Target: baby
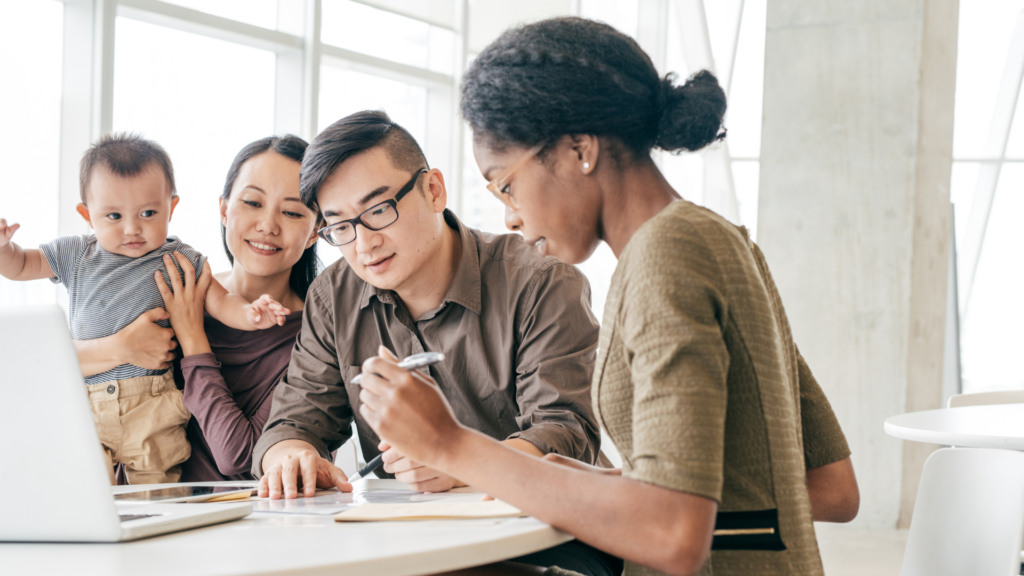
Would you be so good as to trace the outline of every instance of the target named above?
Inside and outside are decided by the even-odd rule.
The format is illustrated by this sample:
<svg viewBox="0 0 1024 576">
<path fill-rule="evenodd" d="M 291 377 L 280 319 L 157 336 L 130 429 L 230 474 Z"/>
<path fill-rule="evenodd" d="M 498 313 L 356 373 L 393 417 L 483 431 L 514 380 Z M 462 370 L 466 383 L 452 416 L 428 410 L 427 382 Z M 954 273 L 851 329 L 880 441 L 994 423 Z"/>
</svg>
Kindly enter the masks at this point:
<svg viewBox="0 0 1024 576">
<path fill-rule="evenodd" d="M 120 331 L 146 312 L 164 305 L 157 284 L 158 271 L 171 286 L 167 273 L 172 263 L 182 273 L 175 260 L 163 260 L 175 251 L 189 259 L 199 276 L 207 264 L 200 254 L 175 237 L 167 237 L 168 224 L 178 201 L 170 158 L 160 145 L 134 135 L 122 134 L 105 136 L 88 150 L 81 161 L 80 180 L 81 203 L 76 208 L 96 234 L 60 238 L 35 249 L 24 250 L 10 240 L 20 225 L 0 220 L 0 276 L 23 281 L 47 278 L 66 285 L 69 296 L 69 317 L 72 336 L 77 340 L 104 338 Z M 181 464 L 191 455 L 184 428 L 190 417 L 170 370 L 151 370 L 126 363 L 85 379 L 98 433 L 109 461 L 123 463 L 130 484 L 178 482 Z M 214 279 L 205 297 L 206 312 L 224 324 L 240 330 L 264 329 L 283 322 L 289 311 L 265 294 L 252 304 L 228 291 Z M 159 324 L 170 327 L 165 319 Z"/>
</svg>

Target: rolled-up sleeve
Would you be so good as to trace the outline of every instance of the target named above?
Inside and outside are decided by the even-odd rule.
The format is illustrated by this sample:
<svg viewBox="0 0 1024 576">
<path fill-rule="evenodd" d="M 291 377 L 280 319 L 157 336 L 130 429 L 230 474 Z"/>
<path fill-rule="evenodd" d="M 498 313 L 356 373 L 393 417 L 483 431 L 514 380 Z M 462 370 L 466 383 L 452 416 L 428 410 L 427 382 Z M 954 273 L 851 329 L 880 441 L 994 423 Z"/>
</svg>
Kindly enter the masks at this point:
<svg viewBox="0 0 1024 576">
<path fill-rule="evenodd" d="M 801 418 L 805 464 L 808 469 L 815 468 L 843 460 L 851 455 L 849 446 L 835 414 L 826 396 L 814 377 L 807 363 L 801 354 L 797 351 L 801 412 Z"/>
<path fill-rule="evenodd" d="M 520 429 L 508 437 L 528 440 L 544 453 L 556 453 L 594 464 L 600 448 L 600 433 L 592 405 L 590 388 L 596 355 L 599 325 L 591 310 L 589 284 L 581 272 L 571 265 L 553 263 L 538 271 L 528 289 L 524 291 L 519 305 L 518 346 L 516 364 L 516 398 L 520 413 L 517 419 Z"/>
<path fill-rule="evenodd" d="M 334 320 L 335 316 L 334 301 L 328 294 L 330 287 L 323 275 L 310 288 L 303 314 L 303 324 L 286 374 L 275 390 L 270 416 L 253 453 L 252 473 L 258 478 L 263 475 L 262 460 L 269 447 L 285 440 L 301 440 L 311 444 L 325 459 L 350 438 L 353 414 L 338 365 Z"/>
</svg>

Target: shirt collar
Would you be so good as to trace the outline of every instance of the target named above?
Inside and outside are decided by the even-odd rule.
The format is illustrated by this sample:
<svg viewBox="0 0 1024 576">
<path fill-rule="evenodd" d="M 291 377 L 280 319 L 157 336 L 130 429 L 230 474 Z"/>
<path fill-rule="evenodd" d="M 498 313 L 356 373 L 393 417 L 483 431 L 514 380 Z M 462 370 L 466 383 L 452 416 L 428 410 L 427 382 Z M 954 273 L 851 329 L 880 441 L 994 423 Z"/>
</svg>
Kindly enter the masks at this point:
<svg viewBox="0 0 1024 576">
<path fill-rule="evenodd" d="M 445 295 L 442 305 L 449 302 L 457 303 L 479 315 L 482 311 L 482 288 L 478 240 L 471 230 L 461 223 L 452 211 L 445 209 L 443 216 L 446 224 L 459 233 L 461 240 L 461 252 L 459 264 L 452 282 Z M 395 305 L 397 297 L 393 291 L 380 289 L 365 282 L 360 298 L 360 308 L 366 308 L 370 304 L 372 295 L 383 303 Z"/>
</svg>

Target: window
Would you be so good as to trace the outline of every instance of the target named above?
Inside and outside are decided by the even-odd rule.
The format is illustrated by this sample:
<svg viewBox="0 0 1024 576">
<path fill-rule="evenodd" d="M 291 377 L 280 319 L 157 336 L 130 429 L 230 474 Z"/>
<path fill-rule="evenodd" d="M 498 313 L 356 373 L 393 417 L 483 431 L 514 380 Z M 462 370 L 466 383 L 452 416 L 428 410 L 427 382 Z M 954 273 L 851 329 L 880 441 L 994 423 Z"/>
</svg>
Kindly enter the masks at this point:
<svg viewBox="0 0 1024 576">
<path fill-rule="evenodd" d="M 999 178 L 971 295 L 971 301 L 961 332 L 962 375 L 964 392 L 1016 389 L 1024 388 L 1024 371 L 1019 362 L 1020 352 L 1024 347 L 1024 336 L 1019 327 L 1024 325 L 1024 301 L 1020 296 L 1020 287 L 1024 285 L 1024 265 L 1020 224 L 1024 211 L 1024 163 L 1014 162 L 1003 165 Z"/>
<path fill-rule="evenodd" d="M 58 189 L 60 141 L 63 5 L 55 1 L 3 3 L 0 7 L 0 55 L 0 73 L 5 89 L 0 92 L 0 122 L 4 135 L 0 142 L 0 181 L 4 182 L 0 195 L 0 217 L 22 225 L 13 240 L 25 248 L 33 248 L 57 238 Z M 57 288 L 48 280 L 13 282 L 0 278 L 0 306 L 52 303 L 56 302 Z"/>
<path fill-rule="evenodd" d="M 174 162 L 181 201 L 169 230 L 210 257 L 214 270 L 229 266 L 220 241 L 217 203 L 231 159 L 246 143 L 271 134 L 295 133 L 308 140 L 333 121 L 360 109 L 383 109 L 417 138 L 432 164 L 445 172 L 451 206 L 470 227 L 505 233 L 503 206 L 487 193 L 472 155 L 471 138 L 457 111 L 458 79 L 473 55 L 509 26 L 562 14 L 566 10 L 608 22 L 637 39 L 664 70 L 687 76 L 683 29 L 676 1 L 601 0 L 513 5 L 452 0 L 114 0 L 100 4 L 43 0 L 11 0 L 0 7 L 0 46 L 4 47 L 0 70 L 7 86 L 21 86 L 0 96 L 5 112 L 4 127 L 18 139 L 7 138 L 4 151 L 11 161 L 0 167 L 6 182 L 33 194 L 3 192 L 3 216 L 24 224 L 16 239 L 30 247 L 57 237 L 58 226 L 50 214 L 73 215 L 73 163 L 89 144 L 108 131 L 132 131 L 163 144 Z M 765 0 L 726 0 L 705 3 L 707 36 L 720 73 L 733 79 L 727 125 L 730 131 L 729 190 L 738 208 L 732 217 L 755 228 L 756 212 Z M 700 154 L 656 157 L 667 177 L 687 198 L 700 203 L 708 202 L 705 158 Z M 594 309 L 599 317 L 616 260 L 604 245 L 582 268 L 592 281 Z M 47 281 L 25 284 L 0 280 L 0 303 L 54 302 L 58 293 Z M 322 245 L 321 255 L 328 264 L 340 257 L 338 250 Z M 69 42 L 68 58 L 81 54 L 62 72 L 62 42 Z M 310 24 L 320 25 L 318 45 L 304 37 Z M 60 116 L 71 114 L 73 131 Z"/>
<path fill-rule="evenodd" d="M 450 29 L 350 0 L 323 0 L 323 24 L 321 32 L 322 42 L 380 58 L 445 74 L 451 74 L 454 67 L 455 33 Z"/>
<path fill-rule="evenodd" d="M 1021 76 L 1024 66 L 1024 0 L 997 2 L 964 2 L 960 6 L 951 196 L 954 208 L 960 318 L 962 387 L 964 393 L 1024 388 L 1024 370 L 1016 360 L 1024 344 L 1024 334 L 1017 327 L 1024 323 L 1024 305 L 1018 295 L 1024 272 L 1019 229 L 1024 211 L 1024 99 L 1019 98 Z"/>
<path fill-rule="evenodd" d="M 177 189 L 181 198 L 170 227 L 170 232 L 209 257 L 212 270 L 223 271 L 230 267 L 222 246 L 218 202 L 229 166 L 236 153 L 249 142 L 274 134 L 275 55 L 270 52 L 124 18 L 118 18 L 115 59 L 113 130 L 136 132 L 161 144 L 168 152 L 174 165 Z"/>
<path fill-rule="evenodd" d="M 204 12 L 212 15 L 234 20 L 274 30 L 277 24 L 278 0 L 163 0 L 169 3 Z"/>
</svg>

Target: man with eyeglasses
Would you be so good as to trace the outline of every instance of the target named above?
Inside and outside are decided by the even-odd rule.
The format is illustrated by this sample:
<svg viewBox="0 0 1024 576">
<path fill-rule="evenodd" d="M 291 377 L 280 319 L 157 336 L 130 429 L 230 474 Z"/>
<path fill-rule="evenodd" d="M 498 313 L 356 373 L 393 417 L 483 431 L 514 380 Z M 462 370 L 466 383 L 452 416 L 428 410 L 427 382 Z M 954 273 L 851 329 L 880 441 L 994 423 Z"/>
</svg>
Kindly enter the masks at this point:
<svg viewBox="0 0 1024 576">
<path fill-rule="evenodd" d="M 381 345 L 400 357 L 428 351 L 445 353 L 445 361 L 420 372 L 433 378 L 449 400 L 459 421 L 536 457 L 553 453 L 593 464 L 599 459 L 599 428 L 591 405 L 590 380 L 594 367 L 599 326 L 591 310 L 589 283 L 577 269 L 537 253 L 518 234 L 494 235 L 465 227 L 448 208 L 444 178 L 438 169 L 429 169 L 422 151 L 411 135 L 382 112 L 358 112 L 333 124 L 314 139 L 303 159 L 300 187 L 303 201 L 314 197 L 326 222 L 320 237 L 341 250 L 344 258 L 325 270 L 310 287 L 305 303 L 304 319 L 288 371 L 276 389 L 271 413 L 253 454 L 253 474 L 261 478 L 260 495 L 278 499 L 314 495 L 316 485 L 351 490 L 344 473 L 329 461 L 330 454 L 348 439 L 354 418 L 366 462 L 384 451 L 385 472 L 423 492 L 444 491 L 461 484 L 457 480 L 411 461 L 381 442 L 360 414 L 360 386 L 352 383 L 364 360 L 378 355 Z"/>
</svg>

